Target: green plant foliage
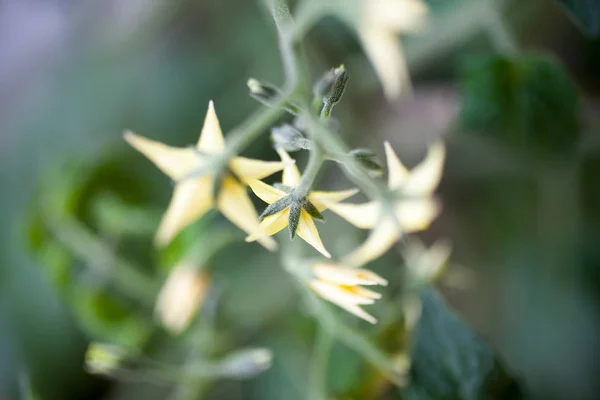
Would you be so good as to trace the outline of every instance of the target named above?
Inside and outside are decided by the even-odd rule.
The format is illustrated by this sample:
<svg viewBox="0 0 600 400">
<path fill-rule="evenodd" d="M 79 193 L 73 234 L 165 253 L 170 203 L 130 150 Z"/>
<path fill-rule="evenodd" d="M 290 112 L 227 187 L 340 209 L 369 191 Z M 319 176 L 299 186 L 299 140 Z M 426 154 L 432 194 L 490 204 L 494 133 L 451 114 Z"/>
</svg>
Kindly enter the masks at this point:
<svg viewBox="0 0 600 400">
<path fill-rule="evenodd" d="M 600 34 L 600 0 L 557 0 L 558 2 L 570 17 L 581 29 L 586 34 L 593 37 L 598 37 Z"/>
<path fill-rule="evenodd" d="M 556 155 L 568 155 L 576 144 L 580 133 L 580 112 L 578 90 L 562 66 L 550 57 L 542 55 L 530 55 L 511 57 L 494 55 L 478 58 L 469 63 L 463 70 L 461 88 L 462 101 L 461 122 L 466 130 L 492 136 L 499 142 L 522 151 L 533 151 L 539 153 L 550 153 Z"/>
<path fill-rule="evenodd" d="M 422 316 L 414 332 L 415 337 L 412 348 L 412 358 L 411 383 L 406 392 L 406 398 L 423 400 L 428 399 L 518 399 L 521 395 L 517 382 L 508 376 L 500 364 L 491 346 L 487 343 L 451 310 L 433 288 L 425 289 L 422 296 L 423 306 Z"/>
</svg>

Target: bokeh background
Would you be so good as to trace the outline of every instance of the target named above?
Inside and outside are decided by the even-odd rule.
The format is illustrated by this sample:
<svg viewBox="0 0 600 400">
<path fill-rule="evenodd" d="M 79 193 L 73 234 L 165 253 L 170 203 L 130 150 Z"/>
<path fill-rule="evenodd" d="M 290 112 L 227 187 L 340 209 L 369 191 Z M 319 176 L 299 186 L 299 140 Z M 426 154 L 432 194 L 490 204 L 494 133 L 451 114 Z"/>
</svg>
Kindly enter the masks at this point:
<svg viewBox="0 0 600 400">
<path fill-rule="evenodd" d="M 271 369 L 250 381 L 224 380 L 201 387 L 189 398 L 234 399 L 306 399 L 307 363 L 315 331 L 314 322 L 299 303 L 296 289 L 274 254 L 236 240 L 209 261 L 214 282 L 210 300 L 185 336 L 169 336 L 153 319 L 151 301 L 170 270 L 189 251 L 207 251 L 216 230 L 227 231 L 231 225 L 215 213 L 191 227 L 164 251 L 153 248 L 152 236 L 171 193 L 170 181 L 121 139 L 124 128 L 173 145 L 186 145 L 197 140 L 209 99 L 213 99 L 225 133 L 261 106 L 247 94 L 246 80 L 251 76 L 278 84 L 283 79 L 275 28 L 259 1 L 137 0 L 72 1 L 2 0 L 0 8 L 0 399 L 160 399 L 175 395 L 177 387 L 153 382 L 122 382 L 90 375 L 83 370 L 83 357 L 89 340 L 116 343 L 174 363 L 183 363 L 190 349 L 200 347 L 207 354 L 248 346 L 265 346 L 276 354 Z M 404 40 L 415 96 L 388 103 L 352 29 L 332 16 L 320 20 L 307 36 L 306 49 L 314 79 L 343 62 L 352 78 L 336 113 L 344 140 L 352 147 L 368 147 L 383 155 L 382 141 L 389 140 L 409 166 L 419 162 L 432 139 L 444 136 L 450 150 L 440 192 L 444 213 L 422 237 L 427 244 L 440 237 L 450 239 L 454 248 L 450 266 L 438 285 L 447 300 L 493 347 L 530 399 L 594 399 L 600 394 L 600 121 L 600 42 L 584 34 L 553 0 L 497 2 L 507 31 L 518 49 L 506 55 L 505 43 L 482 17 L 483 0 L 430 0 L 431 24 L 424 33 Z M 355 353 L 338 343 L 333 349 L 328 372 L 328 386 L 335 399 L 400 398 L 392 389 L 371 390 L 369 367 Z M 328 223 L 320 228 L 325 245 L 338 256 L 366 237 L 335 216 L 327 213 Z M 319 187 L 342 189 L 351 185 L 333 162 L 320 174 Z M 371 266 L 378 273 L 391 278 L 402 268 L 402 256 L 394 250 Z M 266 132 L 245 154 L 265 159 L 276 159 Z M 390 324 L 371 327 L 348 316 L 348 321 L 381 342 L 389 333 Z M 371 310 L 383 320 L 398 299 L 391 295 Z M 125 278 L 131 288 L 113 284 L 123 262 L 137 273 Z"/>
</svg>

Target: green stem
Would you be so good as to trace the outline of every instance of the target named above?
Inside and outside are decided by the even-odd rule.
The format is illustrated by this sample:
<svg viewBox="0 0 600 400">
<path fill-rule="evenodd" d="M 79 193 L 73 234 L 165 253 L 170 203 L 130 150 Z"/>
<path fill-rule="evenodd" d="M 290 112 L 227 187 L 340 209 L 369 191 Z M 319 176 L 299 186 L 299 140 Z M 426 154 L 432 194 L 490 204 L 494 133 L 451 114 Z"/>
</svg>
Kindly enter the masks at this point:
<svg viewBox="0 0 600 400">
<path fill-rule="evenodd" d="M 361 355 L 393 383 L 400 387 L 406 385 L 406 379 L 402 371 L 398 371 L 395 365 L 387 354 L 384 353 L 355 329 L 349 326 L 334 316 L 333 312 L 300 280 L 298 281 L 311 301 L 315 312 L 315 316 L 321 325 L 331 330 L 332 335 Z"/>
<path fill-rule="evenodd" d="M 317 333 L 316 341 L 310 363 L 308 391 L 308 400 L 327 400 L 327 368 L 329 356 L 333 342 L 333 336 L 331 331 L 331 327 L 325 324 L 320 324 Z"/>
<path fill-rule="evenodd" d="M 368 174 L 364 169 L 353 157 L 348 155 L 350 149 L 340 140 L 339 136 L 331 132 L 317 119 L 306 112 L 304 115 L 308 122 L 312 140 L 316 147 L 317 144 L 324 148 L 328 149 L 328 154 L 334 154 L 336 159 L 340 161 L 344 167 L 344 170 L 348 178 L 354 182 L 367 196 L 374 200 L 386 201 L 384 193 L 387 191 L 383 186 L 372 180 Z"/>
<path fill-rule="evenodd" d="M 318 143 L 313 142 L 313 145 L 309 154 L 309 159 L 308 164 L 303 173 L 300 181 L 295 190 L 296 194 L 300 197 L 304 197 L 308 194 L 325 159 L 323 150 Z"/>
<path fill-rule="evenodd" d="M 231 133 L 227 135 L 227 143 L 226 158 L 228 159 L 240 153 L 246 148 L 261 134 L 267 129 L 279 118 L 285 113 L 285 104 L 292 98 L 292 92 L 289 91 L 282 94 L 281 98 L 277 100 L 273 106 L 264 108 L 251 116 L 234 129 Z"/>
<path fill-rule="evenodd" d="M 106 265 L 106 268 L 97 268 L 99 274 L 111 280 L 123 294 L 130 296 L 149 306 L 152 306 L 159 286 L 150 278 L 138 270 L 133 264 L 118 257 L 108 245 L 98 238 L 87 228 L 71 217 L 65 216 L 51 219 L 49 225 L 60 242 L 67 247 L 72 253 L 92 267 Z"/>
</svg>

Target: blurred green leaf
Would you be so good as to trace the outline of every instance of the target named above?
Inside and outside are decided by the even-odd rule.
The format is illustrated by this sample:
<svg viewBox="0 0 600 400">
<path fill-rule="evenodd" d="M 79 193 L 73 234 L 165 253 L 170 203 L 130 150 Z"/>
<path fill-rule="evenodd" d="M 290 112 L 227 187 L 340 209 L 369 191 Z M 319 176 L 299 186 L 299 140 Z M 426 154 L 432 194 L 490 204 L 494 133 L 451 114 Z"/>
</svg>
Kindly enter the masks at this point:
<svg viewBox="0 0 600 400">
<path fill-rule="evenodd" d="M 461 87 L 462 102 L 461 121 L 465 129 L 487 135 L 493 135 L 498 141 L 522 151 L 534 150 L 539 153 L 559 155 L 568 155 L 575 146 L 580 134 L 580 112 L 578 90 L 562 66 L 550 57 L 542 55 L 531 55 L 512 57 L 494 55 L 478 58 L 469 63 L 463 71 Z"/>
<path fill-rule="evenodd" d="M 520 389 L 515 380 L 507 375 L 495 355 L 494 350 L 447 306 L 445 302 L 434 289 L 427 288 L 422 295 L 423 307 L 421 318 L 414 332 L 415 337 L 412 350 L 411 384 L 406 391 L 406 398 L 423 400 L 428 399 L 478 399 L 517 399 L 521 397 Z"/>
<path fill-rule="evenodd" d="M 580 27 L 583 32 L 589 36 L 596 37 L 600 34 L 600 0 L 557 0 L 570 18 Z"/>
</svg>

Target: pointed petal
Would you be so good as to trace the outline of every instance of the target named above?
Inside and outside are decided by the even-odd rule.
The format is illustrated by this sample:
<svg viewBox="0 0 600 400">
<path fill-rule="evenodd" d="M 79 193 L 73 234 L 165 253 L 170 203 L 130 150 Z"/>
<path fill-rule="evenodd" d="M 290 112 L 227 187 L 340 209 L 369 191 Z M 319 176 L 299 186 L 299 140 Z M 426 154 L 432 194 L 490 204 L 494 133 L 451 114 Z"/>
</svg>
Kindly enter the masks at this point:
<svg viewBox="0 0 600 400">
<path fill-rule="evenodd" d="M 374 304 L 375 299 L 361 296 L 354 291 L 354 287 L 346 287 L 334 284 L 334 283 L 317 280 L 314 280 L 310 282 L 312 288 L 322 297 L 336 304 L 362 304 L 360 305 Z"/>
<path fill-rule="evenodd" d="M 439 202 L 432 198 L 421 198 L 401 200 L 397 202 L 394 208 L 398 221 L 402 229 L 407 232 L 415 232 L 427 229 L 434 219 L 439 215 L 441 208 Z"/>
<path fill-rule="evenodd" d="M 238 227 L 248 234 L 256 234 L 258 239 L 259 243 L 269 250 L 274 251 L 277 247 L 276 241 L 260 229 L 260 224 L 257 213 L 252 203 L 244 186 L 230 176 L 224 178 L 218 200 L 218 205 L 219 209 L 223 215 Z"/>
<path fill-rule="evenodd" d="M 399 238 L 400 236 L 396 222 L 393 218 L 388 217 L 380 222 L 371 233 L 365 242 L 351 253 L 344 257 L 342 261 L 345 265 L 358 267 L 365 264 L 379 257 L 389 250 Z"/>
<path fill-rule="evenodd" d="M 335 203 L 323 202 L 330 210 L 346 220 L 347 221 L 357 227 L 363 229 L 373 229 L 377 223 L 380 213 L 381 208 L 379 203 L 374 201 L 361 204 Z"/>
<path fill-rule="evenodd" d="M 365 24 L 357 30 L 365 52 L 371 63 L 382 85 L 385 95 L 388 100 L 393 100 L 398 98 L 402 92 L 412 92 L 407 63 L 402 50 L 402 46 L 400 40 L 392 30 L 388 30 L 376 24 Z"/>
<path fill-rule="evenodd" d="M 124 132 L 124 139 L 132 146 L 153 162 L 156 166 L 173 180 L 179 180 L 192 171 L 201 167 L 203 163 L 201 156 L 192 149 L 188 148 L 183 148 L 171 147 L 160 142 L 148 139 L 129 131 Z"/>
<path fill-rule="evenodd" d="M 298 227 L 297 234 L 304 240 L 327 258 L 331 258 L 330 254 L 325 248 L 321 240 L 317 229 L 314 222 L 310 216 L 306 211 L 302 210 Z"/>
<path fill-rule="evenodd" d="M 388 174 L 388 187 L 393 190 L 398 188 L 405 184 L 405 183 L 408 178 L 408 171 L 402 163 L 394 151 L 389 142 L 385 141 L 384 144 L 387 162 Z"/>
<path fill-rule="evenodd" d="M 295 160 L 292 159 L 286 151 L 280 148 L 275 149 L 279 155 L 281 159 L 286 165 L 284 169 L 283 168 L 282 184 L 288 186 L 293 187 L 297 186 L 300 181 L 301 177 L 299 170 L 295 163 Z"/>
<path fill-rule="evenodd" d="M 276 172 L 280 171 L 284 168 L 285 164 L 284 162 L 273 162 L 251 159 L 243 157 L 235 157 L 230 161 L 229 166 L 235 175 L 246 183 L 252 179 L 262 179 Z"/>
<path fill-rule="evenodd" d="M 175 186 L 174 193 L 157 231 L 155 239 L 156 243 L 161 246 L 168 244 L 180 231 L 201 217 L 212 208 L 212 183 L 210 177 L 201 177 L 183 181 Z"/>
<path fill-rule="evenodd" d="M 380 0 L 368 2 L 367 8 L 369 20 L 396 32 L 410 32 L 418 30 L 424 26 L 426 22 L 428 13 L 428 7 L 422 0 L 405 0 L 401 1 L 395 0 Z"/>
<path fill-rule="evenodd" d="M 205 117 L 204 123 L 199 140 L 197 144 L 197 148 L 202 151 L 208 153 L 221 153 L 225 148 L 223 135 L 218 118 L 215 111 L 213 101 L 211 100 L 208 107 L 207 113 Z"/>
<path fill-rule="evenodd" d="M 261 230 L 268 235 L 273 235 L 279 232 L 285 228 L 288 224 L 289 214 L 289 210 L 287 209 L 277 213 L 264 218 L 260 225 Z M 251 242 L 257 240 L 257 235 L 255 233 L 250 235 L 246 238 L 246 242 Z"/>
<path fill-rule="evenodd" d="M 445 147 L 443 143 L 438 141 L 431 145 L 425 158 L 419 165 L 412 169 L 406 182 L 402 189 L 404 193 L 414 196 L 430 195 L 437 187 L 441 179 L 444 167 L 445 153 Z"/>
<path fill-rule="evenodd" d="M 287 196 L 287 193 L 263 182 L 258 180 L 249 180 L 247 183 L 250 187 L 256 196 L 265 202 L 271 204 L 280 199 Z"/>
<path fill-rule="evenodd" d="M 337 305 L 348 312 L 375 325 L 377 321 L 373 316 L 364 311 L 361 307 L 354 303 L 350 303 L 345 301 L 341 299 L 334 293 L 332 293 L 331 288 L 335 286 L 335 285 L 328 284 L 317 280 L 310 281 L 311 288 L 320 296 L 329 301 Z"/>
<path fill-rule="evenodd" d="M 344 200 L 350 197 L 359 192 L 359 189 L 348 189 L 350 190 L 328 192 L 322 191 L 313 191 L 309 193 L 308 197 L 309 201 L 313 203 L 317 208 L 321 212 L 327 209 L 325 202 L 332 202 L 336 203 Z"/>
<path fill-rule="evenodd" d="M 342 285 L 352 286 L 359 285 L 381 285 L 385 286 L 389 283 L 383 278 L 371 271 L 366 269 L 349 268 L 338 264 L 328 263 L 318 263 L 313 266 L 313 272 L 319 279 Z"/>
</svg>

